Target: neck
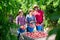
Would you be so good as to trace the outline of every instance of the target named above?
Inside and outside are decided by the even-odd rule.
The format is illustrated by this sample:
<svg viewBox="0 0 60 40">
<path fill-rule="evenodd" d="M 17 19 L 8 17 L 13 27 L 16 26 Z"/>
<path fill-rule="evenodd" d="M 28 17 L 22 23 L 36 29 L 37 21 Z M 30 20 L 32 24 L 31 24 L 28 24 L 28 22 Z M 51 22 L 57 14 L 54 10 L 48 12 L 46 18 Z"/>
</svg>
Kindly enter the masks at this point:
<svg viewBox="0 0 60 40">
<path fill-rule="evenodd" d="M 35 11 L 36 11 L 40 9 L 35 9 Z"/>
<path fill-rule="evenodd" d="M 18 15 L 21 17 L 22 17 L 22 15 Z"/>
<path fill-rule="evenodd" d="M 35 10 L 36 11 L 39 9 Z"/>
</svg>

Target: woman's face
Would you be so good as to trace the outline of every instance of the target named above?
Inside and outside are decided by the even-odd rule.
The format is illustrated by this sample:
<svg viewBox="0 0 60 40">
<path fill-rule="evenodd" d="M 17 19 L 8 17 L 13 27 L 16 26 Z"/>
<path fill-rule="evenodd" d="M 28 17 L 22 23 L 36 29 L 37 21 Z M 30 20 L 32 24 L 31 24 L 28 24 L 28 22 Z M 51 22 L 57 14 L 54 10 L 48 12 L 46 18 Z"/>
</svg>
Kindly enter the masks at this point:
<svg viewBox="0 0 60 40">
<path fill-rule="evenodd" d="M 21 12 L 21 15 L 23 15 L 23 12 Z"/>
<path fill-rule="evenodd" d="M 22 16 L 23 14 L 23 12 L 19 12 L 21 13 L 18 15 Z"/>
<path fill-rule="evenodd" d="M 33 15 L 33 11 L 30 11 L 30 14 Z"/>
</svg>

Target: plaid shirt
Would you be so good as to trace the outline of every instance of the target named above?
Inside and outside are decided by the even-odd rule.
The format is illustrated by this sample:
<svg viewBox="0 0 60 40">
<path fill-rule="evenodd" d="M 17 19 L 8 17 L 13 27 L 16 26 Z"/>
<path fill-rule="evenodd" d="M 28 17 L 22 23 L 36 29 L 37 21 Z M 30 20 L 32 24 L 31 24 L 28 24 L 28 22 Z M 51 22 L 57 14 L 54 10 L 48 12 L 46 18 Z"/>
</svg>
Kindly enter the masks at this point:
<svg viewBox="0 0 60 40">
<path fill-rule="evenodd" d="M 25 25 L 26 21 L 25 22 L 25 17 L 23 16 L 24 17 L 17 16 L 16 19 L 16 24 L 23 25 Z"/>
</svg>

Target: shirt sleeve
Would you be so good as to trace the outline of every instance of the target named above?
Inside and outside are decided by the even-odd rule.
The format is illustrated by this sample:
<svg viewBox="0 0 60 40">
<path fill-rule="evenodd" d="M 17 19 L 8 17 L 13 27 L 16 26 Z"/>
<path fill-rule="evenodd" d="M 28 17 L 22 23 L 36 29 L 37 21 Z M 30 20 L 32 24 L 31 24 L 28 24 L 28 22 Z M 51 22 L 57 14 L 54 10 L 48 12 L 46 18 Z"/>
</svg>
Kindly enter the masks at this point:
<svg viewBox="0 0 60 40">
<path fill-rule="evenodd" d="M 27 21 L 28 14 L 26 17 L 26 23 Z"/>
<path fill-rule="evenodd" d="M 29 15 L 26 15 L 26 20 L 28 16 Z"/>
<path fill-rule="evenodd" d="M 35 17 L 35 22 L 37 22 L 36 19 Z"/>
<path fill-rule="evenodd" d="M 24 20 L 26 24 L 26 17 L 24 15 Z"/>
<path fill-rule="evenodd" d="M 17 15 L 16 20 L 16 24 L 19 24 L 19 19 Z"/>
</svg>

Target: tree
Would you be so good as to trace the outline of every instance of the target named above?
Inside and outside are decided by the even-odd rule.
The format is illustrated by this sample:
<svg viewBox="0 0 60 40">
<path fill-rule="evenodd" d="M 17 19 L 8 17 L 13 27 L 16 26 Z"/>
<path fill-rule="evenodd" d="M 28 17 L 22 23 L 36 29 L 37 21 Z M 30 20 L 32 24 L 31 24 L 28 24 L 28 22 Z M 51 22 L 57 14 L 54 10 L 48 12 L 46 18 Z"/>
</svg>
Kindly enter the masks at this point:
<svg viewBox="0 0 60 40">
<path fill-rule="evenodd" d="M 55 27 L 55 26 L 59 28 L 58 24 L 57 26 L 60 16 L 60 10 L 59 12 L 60 8 L 60 2 L 59 4 L 60 0 L 43 0 L 45 1 L 41 0 L 0 0 L 0 35 L 1 33 L 0 38 L 2 40 L 11 40 L 10 37 L 10 27 L 14 26 L 14 24 L 10 22 L 9 21 L 9 16 L 12 15 L 14 19 L 15 19 L 15 18 L 17 15 L 19 9 L 22 9 L 24 11 L 24 15 L 26 15 L 27 14 L 29 9 L 34 7 L 32 6 L 35 4 L 39 5 L 39 9 L 40 7 L 43 11 L 44 10 L 46 18 L 45 21 L 45 26 L 48 27 L 46 26 L 51 26 Z M 16 26 L 16 25 L 15 24 L 15 26 Z M 58 33 L 57 32 L 57 34 L 58 34 Z M 56 40 L 57 40 L 57 39 L 56 38 Z"/>
</svg>

